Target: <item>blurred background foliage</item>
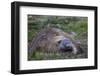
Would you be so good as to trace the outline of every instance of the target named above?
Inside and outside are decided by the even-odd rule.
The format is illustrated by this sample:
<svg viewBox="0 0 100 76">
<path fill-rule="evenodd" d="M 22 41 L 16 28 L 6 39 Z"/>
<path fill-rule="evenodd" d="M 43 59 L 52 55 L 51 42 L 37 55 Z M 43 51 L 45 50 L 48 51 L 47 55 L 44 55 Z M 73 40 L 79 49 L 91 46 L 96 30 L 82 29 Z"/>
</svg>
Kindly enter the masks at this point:
<svg viewBox="0 0 100 76">
<path fill-rule="evenodd" d="M 44 54 L 38 54 L 38 52 L 37 52 L 34 54 L 33 55 L 32 59 L 41 60 L 47 58 L 50 59 L 50 58 L 52 59 L 56 59 L 57 56 L 58 60 L 60 58 L 85 58 L 87 57 L 87 39 L 88 23 L 88 18 L 86 17 L 68 16 L 55 16 L 39 15 L 28 15 L 28 43 L 30 43 L 35 36 L 40 30 L 41 29 L 42 29 L 48 26 L 49 24 L 51 28 L 52 27 L 55 27 L 60 29 L 66 32 L 75 32 L 76 34 L 76 35 L 75 39 L 80 40 L 83 45 L 82 45 L 84 50 L 85 50 L 86 53 L 82 54 L 84 55 L 79 55 L 75 56 L 77 55 L 74 56 L 67 54 L 67 57 L 63 57 L 65 56 L 62 57 L 62 55 L 61 56 L 53 54 L 51 56 L 49 53 L 48 56 L 46 55 L 46 58 L 45 56 Z M 50 56 L 49 57 L 49 58 L 47 57 Z M 71 57 L 68 57 L 69 56 Z"/>
</svg>

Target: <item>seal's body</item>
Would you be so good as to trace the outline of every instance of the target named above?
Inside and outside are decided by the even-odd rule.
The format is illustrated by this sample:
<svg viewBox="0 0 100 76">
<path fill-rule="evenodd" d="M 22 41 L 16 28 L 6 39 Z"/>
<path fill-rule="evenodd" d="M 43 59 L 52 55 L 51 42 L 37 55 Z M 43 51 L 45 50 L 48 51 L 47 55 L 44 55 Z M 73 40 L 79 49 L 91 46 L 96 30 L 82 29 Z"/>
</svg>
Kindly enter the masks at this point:
<svg viewBox="0 0 100 76">
<path fill-rule="evenodd" d="M 40 31 L 33 39 L 29 45 L 28 50 L 31 55 L 34 51 L 38 51 L 38 50 L 46 52 L 68 52 L 68 51 L 73 53 L 76 54 L 79 50 L 80 47 L 77 43 L 77 41 L 76 43 L 72 37 L 72 35 L 61 30 L 57 28 L 50 27 L 46 27 L 48 28 L 45 28 L 41 30 Z"/>
</svg>

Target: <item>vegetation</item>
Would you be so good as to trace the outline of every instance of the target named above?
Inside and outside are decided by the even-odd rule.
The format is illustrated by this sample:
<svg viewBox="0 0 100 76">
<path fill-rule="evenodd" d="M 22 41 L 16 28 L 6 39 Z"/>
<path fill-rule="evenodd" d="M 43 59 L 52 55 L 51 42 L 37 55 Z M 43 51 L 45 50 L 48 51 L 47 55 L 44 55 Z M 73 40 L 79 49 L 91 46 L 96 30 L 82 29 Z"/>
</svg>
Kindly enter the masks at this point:
<svg viewBox="0 0 100 76">
<path fill-rule="evenodd" d="M 41 29 L 42 29 L 50 25 L 50 27 L 55 27 L 60 29 L 66 32 L 74 32 L 76 34 L 75 38 L 76 40 L 80 40 L 81 44 L 82 43 L 81 45 L 84 51 L 84 53 L 76 55 L 74 55 L 71 53 L 65 53 L 67 54 L 63 53 L 65 54 L 61 53 L 62 54 L 56 53 L 57 54 L 53 53 L 46 53 L 39 51 L 35 52 L 30 59 L 28 56 L 29 61 L 30 60 L 40 60 L 55 59 L 63 59 L 67 58 L 65 59 L 81 58 L 87 58 L 87 34 L 88 24 L 87 26 L 88 22 L 87 24 L 88 20 L 87 17 L 82 17 L 66 16 L 49 16 L 33 15 L 28 15 L 28 43 L 30 43 L 35 36 L 40 30 Z"/>
</svg>

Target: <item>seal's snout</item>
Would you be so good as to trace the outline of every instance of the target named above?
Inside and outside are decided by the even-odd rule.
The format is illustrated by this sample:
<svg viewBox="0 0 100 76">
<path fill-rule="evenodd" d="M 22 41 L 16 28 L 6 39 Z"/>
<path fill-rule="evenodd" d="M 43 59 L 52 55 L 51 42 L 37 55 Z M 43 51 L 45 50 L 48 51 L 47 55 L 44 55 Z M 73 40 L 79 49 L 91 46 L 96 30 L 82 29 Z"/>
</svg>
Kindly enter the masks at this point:
<svg viewBox="0 0 100 76">
<path fill-rule="evenodd" d="M 72 45 L 70 40 L 68 39 L 63 39 L 65 40 L 60 40 L 59 43 L 59 47 L 61 51 L 72 51 Z"/>
</svg>

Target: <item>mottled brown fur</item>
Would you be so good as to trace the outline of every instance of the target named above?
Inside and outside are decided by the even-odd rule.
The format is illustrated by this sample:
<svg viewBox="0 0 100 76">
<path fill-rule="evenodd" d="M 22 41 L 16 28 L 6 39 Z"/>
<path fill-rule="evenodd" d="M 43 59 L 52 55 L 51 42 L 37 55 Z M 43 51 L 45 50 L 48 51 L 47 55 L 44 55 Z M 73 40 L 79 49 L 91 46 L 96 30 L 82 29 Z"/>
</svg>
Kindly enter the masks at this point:
<svg viewBox="0 0 100 76">
<path fill-rule="evenodd" d="M 51 27 L 47 27 L 41 30 L 40 31 L 33 39 L 29 45 L 28 50 L 29 54 L 31 54 L 35 51 L 42 50 L 40 51 L 47 52 L 59 52 L 58 45 L 58 41 L 61 39 L 65 38 L 69 38 L 71 40 L 73 48 L 73 53 L 76 54 L 78 50 L 79 48 L 80 50 L 80 47 L 78 43 L 76 42 L 75 41 L 73 37 L 73 36 L 68 33 L 66 33 L 63 31 L 59 29 Z"/>
</svg>

